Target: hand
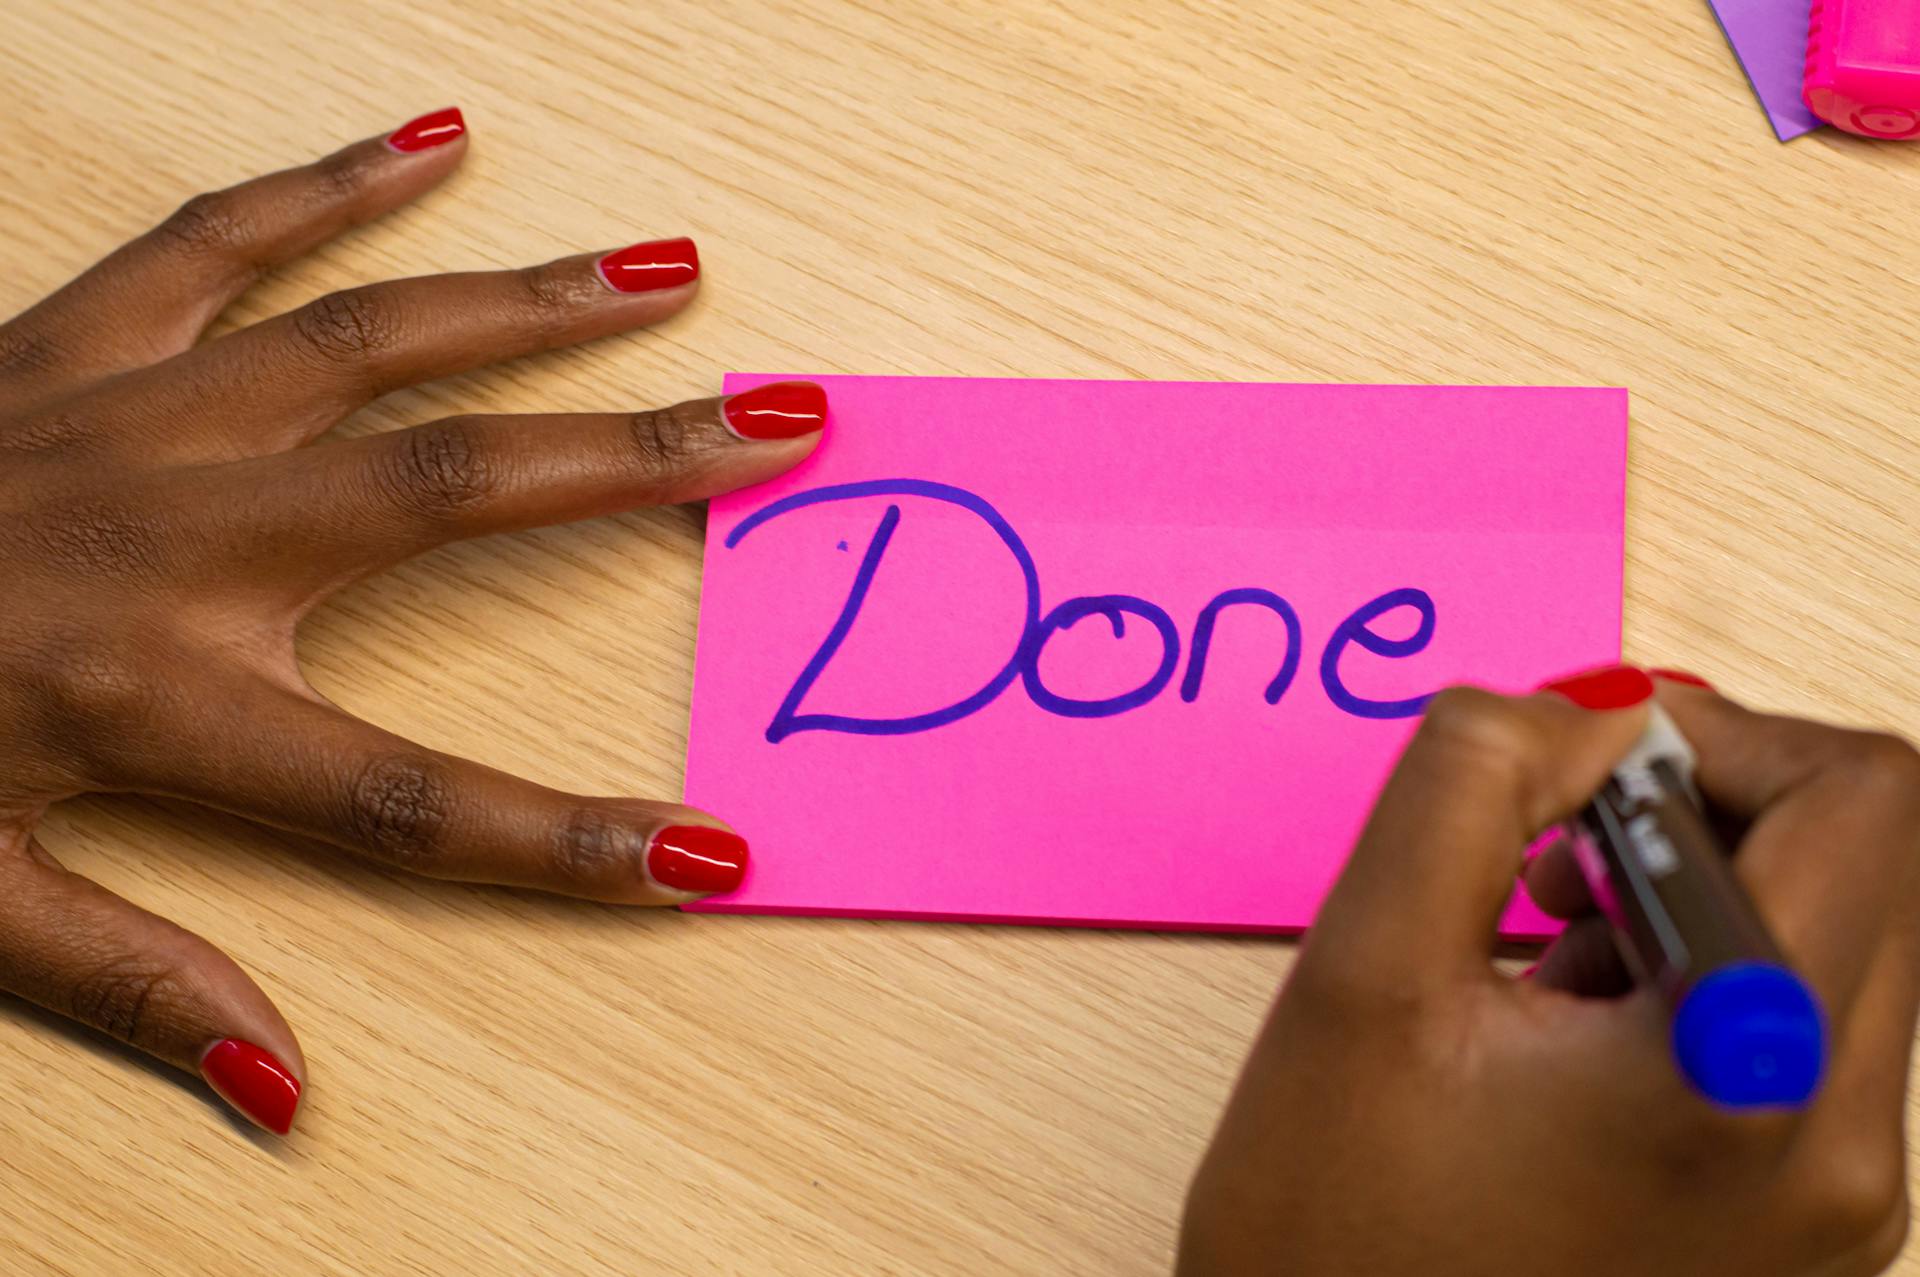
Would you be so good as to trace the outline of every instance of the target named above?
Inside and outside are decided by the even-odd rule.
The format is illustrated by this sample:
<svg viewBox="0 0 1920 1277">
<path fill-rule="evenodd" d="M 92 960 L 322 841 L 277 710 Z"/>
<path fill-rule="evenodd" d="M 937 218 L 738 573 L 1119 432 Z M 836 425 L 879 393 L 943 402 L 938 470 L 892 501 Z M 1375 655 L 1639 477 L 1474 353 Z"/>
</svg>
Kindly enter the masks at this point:
<svg viewBox="0 0 1920 1277">
<path fill-rule="evenodd" d="M 1531 838 L 1578 810 L 1643 729 L 1645 704 L 1597 713 L 1550 694 L 1516 700 L 1459 690 L 1438 697 L 1395 772 L 1276 1005 L 1191 1191 L 1179 1267 L 1184 1276 L 1443 1277 L 1528 1271 L 1564 1277 L 1847 1277 L 1878 1272 L 1899 1253 L 1908 1221 L 1902 1121 L 1920 981 L 1920 757 L 1899 741 L 1752 713 L 1704 688 L 1663 681 L 1657 695 L 1699 753 L 1698 783 L 1738 834 L 1737 870 L 1790 960 L 1818 992 L 1832 1021 L 1829 1074 L 1813 1106 L 1799 1114 L 1718 1111 L 1687 1088 L 1669 1055 L 1666 1006 L 1649 990 L 1593 997 L 1597 985 L 1619 985 L 1604 929 L 1561 849 L 1536 862 L 1528 876 L 1543 904 L 1576 917 L 1531 980 L 1506 979 L 1489 964 L 1497 921 Z"/>
<path fill-rule="evenodd" d="M 494 361 L 647 326 L 687 306 L 699 275 L 693 243 L 675 239 L 518 270 L 401 280 L 331 294 L 287 315 L 196 345 L 206 326 L 261 273 L 426 192 L 459 165 L 468 141 L 458 111 L 443 111 L 300 168 L 192 199 L 172 216 L 0 330 L 0 791 L 0 986 L 205 1077 L 250 1118 L 284 1133 L 306 1072 L 294 1034 L 258 987 L 212 945 L 61 869 L 32 835 L 48 804 L 90 790 L 186 797 L 433 877 L 530 887 L 613 903 L 671 906 L 739 883 L 746 844 L 707 815 L 670 804 L 566 795 L 414 745 L 343 714 L 308 687 L 294 658 L 294 632 L 308 610 L 346 584 L 449 541 L 704 497 L 775 476 L 810 453 L 825 417 L 824 392 L 803 382 L 649 411 L 547 416 L 461 416 L 375 437 L 306 445 L 380 394 Z"/>
</svg>

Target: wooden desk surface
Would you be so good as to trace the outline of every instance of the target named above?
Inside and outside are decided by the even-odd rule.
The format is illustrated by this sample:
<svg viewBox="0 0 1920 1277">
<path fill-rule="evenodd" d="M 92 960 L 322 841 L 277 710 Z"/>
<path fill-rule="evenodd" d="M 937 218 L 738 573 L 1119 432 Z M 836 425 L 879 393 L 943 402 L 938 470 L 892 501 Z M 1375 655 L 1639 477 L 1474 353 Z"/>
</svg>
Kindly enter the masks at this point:
<svg viewBox="0 0 1920 1277">
<path fill-rule="evenodd" d="M 390 275 L 518 264 L 659 234 L 696 235 L 709 269 L 701 302 L 664 328 L 394 397 L 354 426 L 373 430 L 463 410 L 637 408 L 713 391 L 723 370 L 1621 385 L 1633 389 L 1627 652 L 1690 664 L 1755 702 L 1918 733 L 1920 261 L 1913 218 L 1920 149 L 1823 136 L 1777 145 L 1701 0 L 1225 4 L 1164 0 L 688 0 L 378 5 L 12 2 L 0 22 L 0 309 L 15 310 L 196 191 L 316 154 L 450 101 L 466 108 L 475 139 L 465 172 L 421 204 L 273 278 L 235 313 L 251 321 L 333 287 Z M 0 1010 L 0 1268 L 10 1273 L 1152 1274 L 1168 1269 L 1181 1190 L 1290 950 L 1274 941 L 824 921 L 685 918 L 414 882 L 184 807 L 115 799 L 59 810 L 43 837 L 73 867 L 215 939 L 260 979 L 300 1032 L 314 1075 L 300 1131 L 285 1143 L 250 1139 L 198 1093 L 11 1004 Z M 303 655 L 322 690 L 384 725 L 548 782 L 595 792 L 677 793 L 691 677 L 701 517 L 671 510 L 453 549 L 355 591 L 310 625 Z"/>
</svg>

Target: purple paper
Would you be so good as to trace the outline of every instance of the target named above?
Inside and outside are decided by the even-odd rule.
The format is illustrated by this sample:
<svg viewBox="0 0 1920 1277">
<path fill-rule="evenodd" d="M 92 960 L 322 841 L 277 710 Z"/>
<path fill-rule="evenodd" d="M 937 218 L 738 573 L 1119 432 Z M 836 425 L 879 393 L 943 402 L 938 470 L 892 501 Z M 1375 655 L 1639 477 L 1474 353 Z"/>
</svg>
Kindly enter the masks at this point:
<svg viewBox="0 0 1920 1277">
<path fill-rule="evenodd" d="M 1780 141 L 1787 141 L 1823 126 L 1802 98 L 1802 87 L 1813 0 L 1709 0 Z"/>
</svg>

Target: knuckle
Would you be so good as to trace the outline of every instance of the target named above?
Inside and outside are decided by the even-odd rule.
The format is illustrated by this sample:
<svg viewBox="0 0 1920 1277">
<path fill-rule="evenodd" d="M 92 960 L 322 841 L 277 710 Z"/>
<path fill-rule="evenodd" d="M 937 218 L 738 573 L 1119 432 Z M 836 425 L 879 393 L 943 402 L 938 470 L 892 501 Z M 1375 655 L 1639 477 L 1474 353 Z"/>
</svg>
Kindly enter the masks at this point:
<svg viewBox="0 0 1920 1277">
<path fill-rule="evenodd" d="M 1429 703 L 1418 735 L 1442 756 L 1468 766 L 1491 770 L 1507 776 L 1519 776 L 1537 744 L 1533 730 L 1511 700 L 1478 689 L 1455 686 L 1442 691 Z"/>
<path fill-rule="evenodd" d="M 407 757 L 388 757 L 368 762 L 353 779 L 348 798 L 348 825 L 355 839 L 374 854 L 401 867 L 417 871 L 428 871 L 441 857 L 451 798 L 451 786 L 441 768 L 428 761 Z"/>
<path fill-rule="evenodd" d="M 54 625 L 23 651 L 18 687 L 23 696 L 17 706 L 23 731 L 38 745 L 47 763 L 70 782 L 93 788 L 120 788 L 142 775 L 156 751 L 166 748 L 156 740 L 167 715 L 164 677 L 156 672 L 156 653 L 101 639 L 80 625 Z"/>
<path fill-rule="evenodd" d="M 343 290 L 322 296 L 296 312 L 293 323 L 298 340 L 328 363 L 363 364 L 395 348 L 399 342 L 401 322 L 389 294 L 376 287 Z"/>
<path fill-rule="evenodd" d="M 161 239 L 175 249 L 196 255 L 230 253 L 241 249 L 257 237 L 257 227 L 242 202 L 228 191 L 199 194 L 185 202 L 159 226 L 158 233 Z"/>
<path fill-rule="evenodd" d="M 484 501 L 497 487 L 496 470 L 474 424 L 458 419 L 406 431 L 388 454 L 382 481 L 404 508 L 418 515 L 433 518 L 454 515 Z"/>
<path fill-rule="evenodd" d="M 153 1013 L 183 992 L 174 971 L 148 961 L 129 958 L 106 963 L 84 973 L 71 987 L 66 1009 L 70 1017 L 126 1043 L 144 1042 L 151 1029 Z"/>
<path fill-rule="evenodd" d="M 41 552 L 59 566 L 76 573 L 122 578 L 151 578 L 158 575 L 167 558 L 164 540 L 156 521 L 134 506 L 123 502 L 94 500 L 53 507 L 36 513 L 29 525 Z"/>
<path fill-rule="evenodd" d="M 569 320 L 589 305 L 603 299 L 604 291 L 597 281 L 562 263 L 553 263 L 521 269 L 514 275 L 520 290 L 523 313 L 527 315 L 540 344 L 549 348 L 564 343 Z"/>
<path fill-rule="evenodd" d="M 58 368 L 64 356 L 60 343 L 42 327 L 27 328 L 17 324 L 0 325 L 0 376 L 45 374 Z"/>
<path fill-rule="evenodd" d="M 638 470 L 647 478 L 664 479 L 685 469 L 695 461 L 702 450 L 699 441 L 704 437 L 699 420 L 687 404 L 643 411 L 631 415 L 627 424 Z"/>
<path fill-rule="evenodd" d="M 602 810 L 582 806 L 560 829 L 553 851 L 553 867 L 562 880 L 586 883 L 601 880 L 624 869 L 632 860 L 638 849 L 637 839 L 631 828 Z"/>
<path fill-rule="evenodd" d="M 4 435 L 0 437 L 0 446 L 16 452 L 47 454 L 64 454 L 78 450 L 88 437 L 87 424 L 76 414 L 64 410 L 29 415 L 9 422 Z M 4 351 L 0 351 L 0 376 L 4 376 L 6 371 Z"/>
<path fill-rule="evenodd" d="M 43 652 L 38 662 L 40 680 L 64 719 L 81 724 L 116 725 L 123 728 L 144 716 L 152 694 L 140 657 L 110 644 L 82 639 Z"/>
<path fill-rule="evenodd" d="M 350 203 L 368 191 L 380 165 L 379 154 L 363 147 L 350 147 L 326 157 L 314 165 L 318 193 L 325 203 Z"/>
</svg>

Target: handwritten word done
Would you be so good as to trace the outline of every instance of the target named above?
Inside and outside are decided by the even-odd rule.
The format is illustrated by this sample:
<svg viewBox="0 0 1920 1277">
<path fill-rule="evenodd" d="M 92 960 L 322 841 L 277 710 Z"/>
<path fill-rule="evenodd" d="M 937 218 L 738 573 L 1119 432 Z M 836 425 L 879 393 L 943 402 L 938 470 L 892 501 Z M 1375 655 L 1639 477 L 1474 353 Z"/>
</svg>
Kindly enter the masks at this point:
<svg viewBox="0 0 1920 1277">
<path fill-rule="evenodd" d="M 1165 610 L 1146 599 L 1120 594 L 1069 598 L 1042 615 L 1039 571 L 1029 550 L 1007 519 L 980 496 L 947 484 L 915 479 L 885 479 L 826 486 L 781 498 L 745 517 L 727 536 L 725 545 L 731 550 L 756 529 L 784 514 L 821 504 L 875 497 L 917 497 L 950 504 L 975 514 L 998 536 L 1020 569 L 1024 581 L 1026 620 L 1012 656 L 984 686 L 965 698 L 938 709 L 906 717 L 880 718 L 802 712 L 802 703 L 851 632 L 902 516 L 899 504 L 889 504 L 867 547 L 837 619 L 785 696 L 765 733 L 773 744 L 800 732 L 821 731 L 880 736 L 915 734 L 951 724 L 984 709 L 1018 679 L 1037 708 L 1068 718 L 1100 718 L 1121 714 L 1151 702 L 1170 685 L 1179 668 L 1182 647 L 1179 629 Z M 1351 646 L 1388 659 L 1405 659 L 1427 648 L 1438 624 L 1433 600 L 1423 590 L 1407 587 L 1389 591 L 1359 606 L 1334 629 L 1322 652 L 1317 674 L 1328 699 L 1343 712 L 1364 719 L 1402 719 L 1420 714 L 1431 696 L 1385 701 L 1366 699 L 1351 692 L 1341 680 L 1340 662 Z M 1093 700 L 1062 696 L 1046 686 L 1040 674 L 1041 655 L 1052 636 L 1093 615 L 1106 618 L 1116 638 L 1123 637 L 1128 616 L 1144 621 L 1158 632 L 1163 650 L 1157 669 L 1142 685 L 1117 695 Z M 1262 607 L 1280 618 L 1288 634 L 1287 652 L 1263 694 L 1267 704 L 1277 704 L 1293 682 L 1302 660 L 1303 634 L 1298 614 L 1283 597 L 1262 588 L 1246 587 L 1223 591 L 1200 609 L 1178 695 L 1187 703 L 1197 699 L 1217 620 L 1228 607 Z M 1412 608 L 1420 618 L 1416 632 L 1404 638 L 1388 638 L 1368 628 L 1378 617 L 1400 608 Z"/>
</svg>

